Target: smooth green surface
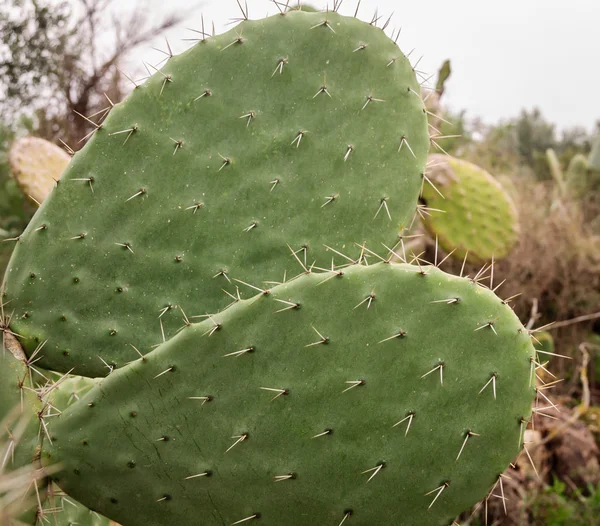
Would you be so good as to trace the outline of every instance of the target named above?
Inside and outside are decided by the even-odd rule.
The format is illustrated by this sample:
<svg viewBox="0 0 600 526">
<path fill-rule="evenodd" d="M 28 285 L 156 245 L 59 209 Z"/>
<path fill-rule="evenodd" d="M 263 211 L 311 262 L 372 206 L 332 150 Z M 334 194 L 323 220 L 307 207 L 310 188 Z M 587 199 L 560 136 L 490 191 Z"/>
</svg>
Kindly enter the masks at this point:
<svg viewBox="0 0 600 526">
<path fill-rule="evenodd" d="M 62 462 L 65 468 L 57 477 L 59 486 L 82 503 L 128 526 L 177 524 L 228 525 L 260 512 L 259 525 L 339 525 L 347 509 L 352 509 L 351 525 L 447 525 L 461 511 L 481 500 L 519 450 L 521 419 L 529 419 L 534 392 L 530 382 L 533 349 L 529 336 L 511 309 L 490 291 L 464 278 L 450 276 L 435 268 L 403 265 L 381 264 L 347 267 L 341 277 L 330 273 L 306 275 L 250 300 L 243 301 L 202 323 L 185 329 L 146 357 L 116 371 L 51 423 L 52 446 L 45 451 L 46 462 Z M 449 485 L 428 511 L 435 494 L 424 496 L 449 480 Z M 458 461 L 457 457 L 469 429 L 481 436 L 471 436 Z M 368 483 L 373 471 L 362 473 L 385 461 L 386 466 Z M 415 415 L 406 437 L 407 421 L 393 428 L 413 410 Z M 273 477 L 294 473 L 297 479 L 275 482 Z M 289 389 L 288 394 L 272 399 L 279 393 L 260 388 Z M 443 386 L 438 370 L 420 378 L 443 362 Z M 210 469 L 212 475 L 185 480 Z M 253 347 L 255 352 L 223 356 Z M 490 380 L 496 373 L 496 401 Z M 367 383 L 342 392 L 360 379 Z M 211 395 L 211 402 L 188 399 Z M 330 427 L 332 434 L 311 439 Z M 228 450 L 245 432 L 249 437 Z M 405 336 L 384 341 L 404 330 Z M 290 304 L 301 306 L 280 312 Z"/>
<path fill-rule="evenodd" d="M 468 251 L 468 261 L 473 262 L 489 261 L 493 258 L 498 260 L 508 256 L 519 237 L 519 225 L 516 209 L 509 195 L 489 173 L 477 166 L 466 161 L 442 155 L 430 155 L 431 167 L 426 174 L 438 191 L 425 181 L 421 198 L 429 209 L 433 209 L 424 218 L 424 226 L 433 238 L 437 238 L 441 247 L 448 252 L 455 250 L 453 257 L 462 261 Z"/>
<path fill-rule="evenodd" d="M 287 244 L 308 264 L 331 265 L 325 244 L 358 257 L 360 250 L 354 243 L 392 243 L 414 212 L 429 144 L 426 117 L 414 71 L 397 46 L 380 29 L 359 20 L 334 14 L 297 12 L 244 23 L 227 33 L 210 39 L 173 58 L 122 103 L 116 106 L 82 151 L 76 154 L 57 189 L 50 195 L 19 241 L 6 275 L 6 298 L 17 313 L 13 328 L 28 338 L 24 344 L 30 352 L 38 341 L 48 340 L 40 366 L 92 377 L 109 373 L 100 359 L 118 368 L 137 356 L 130 343 L 145 353 L 162 341 L 159 314 L 168 339 L 182 324 L 178 305 L 190 316 L 215 312 L 230 303 L 222 288 L 235 293 L 234 277 L 255 284 L 265 280 L 282 280 L 285 271 L 296 272 L 297 266 Z M 242 294 L 249 296 L 256 292 L 240 285 Z M 298 145 L 298 132 L 307 131 Z M 277 65 L 285 58 L 281 74 Z M 241 117 L 254 111 L 255 118 Z M 353 148 L 345 162 L 349 144 Z"/>
</svg>

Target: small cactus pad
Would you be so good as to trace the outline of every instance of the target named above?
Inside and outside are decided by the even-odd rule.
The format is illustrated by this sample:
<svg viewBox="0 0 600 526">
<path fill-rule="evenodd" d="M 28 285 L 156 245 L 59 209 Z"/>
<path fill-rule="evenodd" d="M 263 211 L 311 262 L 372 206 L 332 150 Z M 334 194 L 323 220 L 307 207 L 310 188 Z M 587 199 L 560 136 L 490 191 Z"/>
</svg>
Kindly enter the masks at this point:
<svg viewBox="0 0 600 526">
<path fill-rule="evenodd" d="M 44 450 L 43 460 L 65 466 L 57 476 L 59 486 L 82 503 L 125 525 L 174 524 L 232 525 L 244 520 L 259 525 L 339 525 L 346 517 L 354 525 L 448 525 L 457 514 L 486 496 L 522 445 L 521 434 L 531 413 L 535 360 L 530 337 L 513 312 L 498 296 L 471 280 L 448 275 L 434 267 L 381 263 L 318 274 L 307 274 L 249 300 L 243 300 L 199 324 L 188 327 L 143 358 L 112 373 L 51 423 L 53 445 Z"/>
<path fill-rule="evenodd" d="M 16 140 L 10 148 L 8 156 L 12 175 L 17 181 L 23 193 L 38 203 L 42 203 L 51 192 L 67 166 L 71 158 L 64 150 L 44 139 L 33 137 L 27 137 Z"/>
<path fill-rule="evenodd" d="M 426 116 L 415 73 L 407 58 L 379 27 L 340 14 L 295 11 L 256 21 L 247 20 L 228 33 L 202 41 L 186 52 L 171 58 L 152 77 L 112 111 L 81 152 L 75 155 L 62 180 L 20 238 L 6 275 L 6 298 L 17 313 L 13 329 L 24 336 L 29 353 L 38 341 L 48 340 L 41 366 L 88 376 L 101 376 L 137 357 L 130 344 L 145 353 L 162 341 L 161 325 L 168 339 L 182 325 L 180 308 L 190 316 L 216 312 L 230 302 L 223 289 L 236 296 L 236 286 L 247 296 L 257 293 L 239 282 L 281 281 L 286 270 L 297 269 L 295 258 L 329 268 L 331 254 L 325 246 L 358 255 L 361 249 L 354 243 L 390 243 L 414 214 L 429 144 Z"/>
<path fill-rule="evenodd" d="M 425 227 L 432 236 L 438 239 L 440 246 L 449 252 L 455 250 L 452 256 L 462 260 L 468 251 L 469 262 L 479 262 L 506 257 L 518 239 L 519 229 L 516 209 L 510 197 L 496 180 L 487 172 L 472 163 L 446 156 L 430 155 L 427 176 L 433 185 L 425 182 L 422 194 L 422 200 L 424 204 L 422 215 Z"/>
</svg>

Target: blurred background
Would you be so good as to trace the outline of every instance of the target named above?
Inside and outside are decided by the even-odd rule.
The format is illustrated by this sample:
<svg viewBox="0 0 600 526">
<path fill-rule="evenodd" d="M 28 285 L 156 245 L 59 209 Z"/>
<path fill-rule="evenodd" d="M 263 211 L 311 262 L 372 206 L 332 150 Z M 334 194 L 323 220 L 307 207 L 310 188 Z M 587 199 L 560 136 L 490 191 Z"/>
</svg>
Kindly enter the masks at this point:
<svg viewBox="0 0 600 526">
<path fill-rule="evenodd" d="M 547 383 L 562 379 L 545 392 L 551 404 L 547 417 L 535 417 L 526 434 L 527 451 L 507 473 L 507 501 L 490 501 L 488 510 L 477 509 L 462 518 L 461 524 L 557 525 L 600 525 L 600 96 L 600 52 L 595 31 L 600 19 L 600 2 L 593 0 L 506 1 L 493 4 L 476 0 L 412 2 L 362 0 L 357 15 L 392 32 L 415 67 L 431 115 L 432 153 L 446 153 L 474 164 L 489 172 L 518 216 L 517 234 L 504 258 L 496 258 L 492 273 L 495 285 L 507 280 L 498 293 L 510 301 L 549 361 L 537 372 Z M 49 190 L 33 181 L 40 171 L 52 187 L 68 161 L 115 104 L 172 54 L 181 53 L 205 34 L 230 30 L 240 13 L 235 0 L 196 1 L 70 0 L 0 0 L 0 241 L 0 275 L 7 265 L 14 243 Z M 405 246 L 413 261 L 441 258 L 451 251 L 447 246 L 437 247 L 435 229 L 424 216 L 413 224 Z M 445 271 L 478 275 L 482 261 L 450 257 L 444 264 Z M 250 18 L 276 13 L 286 5 L 265 0 L 248 0 Z M 354 15 L 357 2 L 344 1 L 340 12 Z M 303 2 L 324 10 L 326 1 Z M 44 139 L 49 143 L 18 141 L 29 137 Z"/>
</svg>

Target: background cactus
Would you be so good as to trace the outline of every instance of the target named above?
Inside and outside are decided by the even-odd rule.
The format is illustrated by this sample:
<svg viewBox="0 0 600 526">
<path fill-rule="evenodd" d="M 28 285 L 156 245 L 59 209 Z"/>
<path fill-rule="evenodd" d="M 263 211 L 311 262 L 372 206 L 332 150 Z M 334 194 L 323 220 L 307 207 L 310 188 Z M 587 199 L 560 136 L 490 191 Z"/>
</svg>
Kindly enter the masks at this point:
<svg viewBox="0 0 600 526">
<path fill-rule="evenodd" d="M 53 420 L 50 431 L 54 442 L 46 447 L 45 460 L 65 466 L 55 479 L 68 494 L 124 524 L 187 524 L 201 517 L 203 524 L 226 524 L 260 518 L 260 524 L 339 524 L 347 514 L 357 524 L 388 524 L 407 520 L 414 525 L 448 524 L 460 511 L 485 496 L 493 485 L 500 495 L 499 476 L 522 445 L 521 434 L 532 410 L 534 354 L 529 335 L 505 302 L 470 279 L 450 276 L 435 268 L 381 263 L 300 277 L 188 328 L 142 359 L 114 372 Z"/>
<path fill-rule="evenodd" d="M 23 336 L 28 353 L 41 341 L 48 340 L 41 366 L 91 376 L 103 375 L 136 357 L 130 344 L 145 352 L 162 341 L 161 328 L 168 338 L 181 326 L 180 308 L 190 316 L 215 311 L 230 302 L 222 288 L 236 298 L 238 285 L 243 295 L 256 292 L 233 279 L 257 285 L 263 280 L 280 281 L 295 266 L 294 255 L 307 267 L 313 264 L 329 268 L 331 255 L 325 245 L 358 257 L 361 242 L 392 244 L 413 215 L 429 145 L 426 114 L 412 66 L 382 30 L 357 19 L 333 13 L 310 13 L 295 11 L 261 20 L 243 22 L 233 31 L 202 41 L 184 54 L 172 58 L 144 84 L 113 109 L 63 175 L 63 179 L 20 238 L 6 276 L 6 296 L 16 313 L 14 329 Z"/>
<path fill-rule="evenodd" d="M 16 180 L 24 194 L 30 198 L 38 205 L 49 195 L 69 163 L 71 158 L 64 150 L 44 139 L 33 137 L 25 137 L 15 141 L 12 145 L 8 155 L 12 175 Z"/>
<path fill-rule="evenodd" d="M 446 156 L 435 154 L 430 156 L 427 176 L 434 185 L 425 185 L 422 194 L 422 200 L 426 208 L 422 214 L 423 224 L 432 237 L 438 239 L 440 246 L 449 252 L 454 250 L 453 257 L 463 259 L 468 252 L 470 262 L 479 262 L 506 257 L 518 239 L 519 229 L 517 213 L 511 198 L 502 187 L 488 172 L 466 161 Z"/>
</svg>

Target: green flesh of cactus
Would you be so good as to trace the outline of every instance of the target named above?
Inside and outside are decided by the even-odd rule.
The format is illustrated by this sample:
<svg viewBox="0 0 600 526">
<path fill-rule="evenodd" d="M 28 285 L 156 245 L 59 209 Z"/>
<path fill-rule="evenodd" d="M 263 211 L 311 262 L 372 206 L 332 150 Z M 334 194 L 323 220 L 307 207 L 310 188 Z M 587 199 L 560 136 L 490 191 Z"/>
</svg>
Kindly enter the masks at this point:
<svg viewBox="0 0 600 526">
<path fill-rule="evenodd" d="M 76 154 L 57 188 L 53 191 L 19 240 L 5 277 L 5 298 L 16 312 L 13 330 L 24 336 L 24 347 L 30 353 L 40 341 L 48 340 L 40 365 L 49 369 L 99 377 L 137 357 L 130 344 L 145 353 L 162 341 L 161 324 L 168 339 L 183 325 L 180 308 L 189 316 L 216 312 L 231 302 L 222 289 L 236 297 L 236 285 L 246 297 L 257 293 L 233 278 L 262 287 L 262 280 L 283 281 L 284 273 L 298 270 L 291 249 L 304 264 L 329 268 L 331 253 L 324 245 L 358 256 L 362 242 L 379 247 L 381 242 L 392 244 L 414 213 L 429 145 L 426 117 L 415 74 L 408 60 L 382 30 L 358 20 L 333 13 L 291 12 L 261 20 L 244 22 L 226 34 L 208 39 L 171 60 L 112 111 L 81 152 Z"/>
<path fill-rule="evenodd" d="M 114 372 L 53 420 L 50 430 L 54 445 L 46 445 L 44 460 L 65 467 L 55 478 L 60 487 L 82 503 L 128 526 L 156 524 L 230 525 L 242 520 L 260 525 L 338 525 L 345 517 L 357 525 L 448 525 L 457 514 L 484 497 L 522 446 L 521 434 L 531 413 L 534 350 L 529 336 L 511 309 L 494 294 L 471 280 L 448 275 L 436 268 L 382 263 L 366 266 L 352 266 L 336 272 L 305 275 L 189 327 L 145 357 Z"/>
<path fill-rule="evenodd" d="M 424 214 L 424 226 L 433 237 L 438 239 L 440 246 L 449 252 L 455 250 L 453 256 L 458 259 L 464 258 L 467 253 L 470 262 L 481 262 L 506 257 L 518 239 L 519 231 L 517 212 L 511 198 L 498 182 L 488 173 L 474 164 L 462 160 L 440 155 L 430 155 L 431 167 L 428 171 L 427 176 L 435 186 L 425 183 L 422 194 L 422 198 L 427 208 L 434 209 Z"/>
<path fill-rule="evenodd" d="M 109 526 L 110 520 L 90 510 L 63 492 L 54 483 L 49 489 L 43 508 L 45 517 L 49 523 L 55 526 Z"/>
<path fill-rule="evenodd" d="M 11 473 L 33 465 L 35 469 L 41 468 L 39 457 L 41 448 L 39 431 L 40 423 L 39 415 L 43 408 L 42 403 L 31 389 L 23 389 L 23 385 L 30 387 L 28 372 L 24 362 L 17 359 L 4 348 L 0 353 L 0 422 L 2 426 L 0 430 L 0 475 L 10 476 Z M 35 520 L 36 508 L 25 506 L 19 514 L 19 520 L 26 522 Z M 32 485 L 22 487 L 23 493 L 23 500 L 29 489 L 34 496 Z M 43 493 L 44 484 L 39 482 L 39 491 Z M 0 524 L 5 517 L 0 509 Z"/>
</svg>

